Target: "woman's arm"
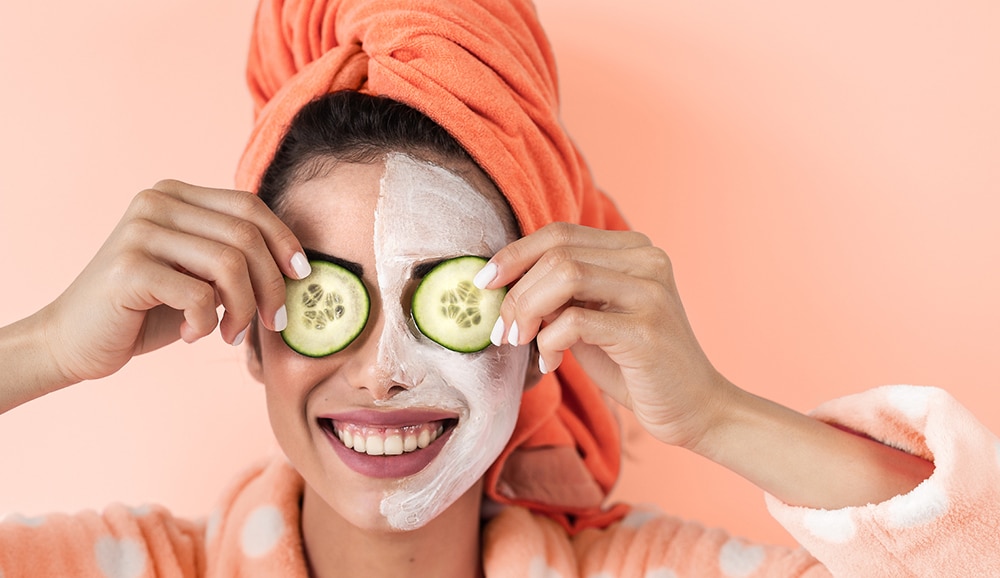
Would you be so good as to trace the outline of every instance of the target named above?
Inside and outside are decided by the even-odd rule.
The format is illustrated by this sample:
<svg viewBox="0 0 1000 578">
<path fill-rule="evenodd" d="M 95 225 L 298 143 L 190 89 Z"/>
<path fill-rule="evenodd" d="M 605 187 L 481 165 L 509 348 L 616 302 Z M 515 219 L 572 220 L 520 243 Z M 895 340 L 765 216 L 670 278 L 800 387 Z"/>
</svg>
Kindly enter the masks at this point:
<svg viewBox="0 0 1000 578">
<path fill-rule="evenodd" d="M 787 504 L 828 510 L 883 502 L 895 496 L 907 493 L 932 474 L 934 467 L 931 462 L 862 436 L 819 421 L 771 401 L 731 386 L 728 402 L 719 407 L 712 425 L 691 450 L 732 470 Z"/>
<path fill-rule="evenodd" d="M 669 257 L 636 232 L 610 232 L 557 222 L 519 240 L 498 252 L 479 280 L 479 284 L 494 287 L 512 284 L 502 308 L 503 338 L 523 345 L 535 339 L 539 348 L 542 371 L 553 371 L 561 361 L 563 351 L 569 350 L 600 387 L 611 397 L 632 411 L 644 428 L 662 442 L 688 448 L 737 472 L 771 494 L 792 504 L 826 509 L 877 502 L 912 489 L 932 472 L 932 463 L 818 421 L 737 388 L 716 371 L 697 342 L 676 289 Z"/>
<path fill-rule="evenodd" d="M 63 375 L 45 337 L 44 312 L 40 312 L 27 318 L 5 327 L 0 327 L 0 409 L 1 414 L 17 406 L 76 382 L 73 378 Z"/>
<path fill-rule="evenodd" d="M 37 313 L 0 330 L 0 412 L 77 382 L 104 377 L 117 371 L 133 357 L 181 339 L 189 343 L 211 334 L 218 325 L 224 340 L 238 345 L 258 310 L 263 326 L 271 330 L 283 330 L 285 290 L 283 275 L 300 279 L 309 272 L 302 248 L 290 230 L 256 196 L 246 192 L 205 188 L 174 181 L 163 181 L 137 195 L 111 235 L 85 269 L 57 299 Z M 221 323 L 216 308 L 224 307 Z"/>
</svg>

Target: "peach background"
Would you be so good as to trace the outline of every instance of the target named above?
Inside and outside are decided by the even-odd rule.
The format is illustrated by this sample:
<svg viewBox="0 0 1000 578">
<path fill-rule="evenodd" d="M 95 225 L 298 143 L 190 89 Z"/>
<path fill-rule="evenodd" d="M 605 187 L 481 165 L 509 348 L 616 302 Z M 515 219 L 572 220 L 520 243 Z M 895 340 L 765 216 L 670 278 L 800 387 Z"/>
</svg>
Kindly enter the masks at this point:
<svg viewBox="0 0 1000 578">
<path fill-rule="evenodd" d="M 794 2 L 622 2 L 542 0 L 538 5 L 561 64 L 566 125 L 587 154 L 599 182 L 616 196 L 632 223 L 670 253 L 692 323 L 711 358 L 736 384 L 804 411 L 831 397 L 886 383 L 932 384 L 948 388 L 991 428 L 1000 431 L 996 389 L 1000 365 L 1000 227 L 996 226 L 1000 200 L 1000 7 L 990 0 L 908 3 L 847 1 L 817 8 Z M 27 315 L 57 296 L 92 256 L 136 192 L 167 176 L 212 186 L 228 186 L 250 122 L 242 70 L 253 1 L 104 0 L 86 3 L 5 3 L 0 9 L 0 195 L 1 324 Z M 0 511 L 35 513 L 100 506 L 111 501 L 167 503 L 183 516 L 204 513 L 232 473 L 273 446 L 259 387 L 240 368 L 242 353 L 213 338 L 141 358 L 110 379 L 80 385 L 17 409 L 0 419 Z M 659 503 L 666 510 L 760 540 L 788 543 L 790 539 L 766 515 L 758 489 L 698 457 L 654 444 L 627 421 L 629 448 L 620 498 Z"/>
</svg>

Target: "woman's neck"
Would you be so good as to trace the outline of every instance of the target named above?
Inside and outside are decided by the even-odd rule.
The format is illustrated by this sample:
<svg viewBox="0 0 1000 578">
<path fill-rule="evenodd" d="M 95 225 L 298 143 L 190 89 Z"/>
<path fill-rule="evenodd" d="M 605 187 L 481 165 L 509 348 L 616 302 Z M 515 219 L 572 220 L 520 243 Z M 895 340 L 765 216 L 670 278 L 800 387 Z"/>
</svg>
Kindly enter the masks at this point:
<svg viewBox="0 0 1000 578">
<path fill-rule="evenodd" d="M 482 489 L 480 482 L 475 485 L 439 516 L 417 530 L 405 532 L 377 529 L 362 529 L 354 526 L 330 508 L 326 502 L 307 485 L 303 499 L 301 527 L 306 558 L 313 578 L 336 578 L 350 576 L 364 576 L 373 578 L 407 576 L 432 576 L 446 578 L 472 578 L 482 575 L 480 555 L 480 513 Z"/>
</svg>

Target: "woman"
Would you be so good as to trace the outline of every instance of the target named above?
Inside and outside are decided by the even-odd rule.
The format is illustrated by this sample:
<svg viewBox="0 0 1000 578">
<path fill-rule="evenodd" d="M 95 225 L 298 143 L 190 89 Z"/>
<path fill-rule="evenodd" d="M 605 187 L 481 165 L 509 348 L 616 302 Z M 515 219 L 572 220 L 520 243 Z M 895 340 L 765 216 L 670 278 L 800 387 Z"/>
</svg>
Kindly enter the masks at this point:
<svg viewBox="0 0 1000 578">
<path fill-rule="evenodd" d="M 996 509 L 996 484 L 955 474 L 983 448 L 993 457 L 993 436 L 975 427 L 960 439 L 967 448 L 956 462 L 927 462 L 941 437 L 938 428 L 972 421 L 938 391 L 885 390 L 833 407 L 829 415 L 910 450 L 903 452 L 802 416 L 737 389 L 710 366 L 688 327 L 665 256 L 639 234 L 621 231 L 622 220 L 594 186 L 554 115 L 551 61 L 529 8 L 456 2 L 401 15 L 391 3 L 348 3 L 325 11 L 263 3 L 250 70 L 263 105 L 241 174 L 241 187 L 259 192 L 266 205 L 246 193 L 208 190 L 168 181 L 140 194 L 99 255 L 62 297 L 37 315 L 3 331 L 4 410 L 79 380 L 107 375 L 138 354 L 179 338 L 190 342 L 214 331 L 217 303 L 226 307 L 219 333 L 235 345 L 250 335 L 252 373 L 265 384 L 272 426 L 286 456 L 241 478 L 207 526 L 176 520 L 160 509 L 48 520 L 36 528 L 6 524 L 0 566 L 6 576 L 42 569 L 110 575 L 176 574 L 345 575 L 527 575 L 714 575 L 825 575 L 826 569 L 803 552 L 756 548 L 669 518 L 653 518 L 600 507 L 617 469 L 612 422 L 581 368 L 609 395 L 631 410 L 656 439 L 694 450 L 740 473 L 772 494 L 774 511 L 830 569 L 843 575 L 942 572 L 936 564 L 962 550 L 976 573 L 989 573 L 996 536 L 984 532 Z M 446 351 L 410 323 L 408 305 L 428 264 L 468 254 L 491 258 L 474 280 L 483 288 L 510 287 L 487 349 L 470 355 Z M 360 335 L 342 351 L 317 359 L 296 354 L 277 334 L 289 324 L 282 274 L 298 280 L 310 273 L 307 253 L 354 269 L 372 296 L 372 314 Z M 384 456 L 388 439 L 410 428 L 438 436 L 425 447 Z M 492 502 L 527 506 L 502 509 L 480 532 L 483 493 Z M 372 440 L 381 452 L 347 445 L 345 435 Z M 874 533 L 891 538 L 884 551 L 865 544 Z M 40 559 L 30 549 L 58 546 L 62 555 Z M 392 100 L 335 91 L 337 87 L 389 95 Z M 936 539 L 937 548 L 923 547 L 944 528 L 965 532 Z M 879 417 L 849 415 L 860 405 Z M 290 46 L 272 45 L 292 30 Z"/>
</svg>

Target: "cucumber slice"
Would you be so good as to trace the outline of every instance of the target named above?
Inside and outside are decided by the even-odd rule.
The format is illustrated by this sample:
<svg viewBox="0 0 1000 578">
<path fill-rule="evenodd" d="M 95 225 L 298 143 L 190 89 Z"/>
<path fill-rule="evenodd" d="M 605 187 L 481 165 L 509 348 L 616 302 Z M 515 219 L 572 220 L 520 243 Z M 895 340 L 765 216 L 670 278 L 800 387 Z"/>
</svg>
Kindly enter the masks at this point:
<svg viewBox="0 0 1000 578">
<path fill-rule="evenodd" d="M 444 261 L 433 268 L 419 284 L 412 298 L 412 316 L 421 333 L 444 347 L 457 352 L 470 353 L 485 349 L 490 343 L 490 333 L 500 313 L 500 307 L 507 289 L 479 290 L 472 282 L 475 275 L 487 263 L 486 259 L 476 256 L 463 256 Z"/>
<path fill-rule="evenodd" d="M 286 305 L 289 325 L 281 333 L 283 340 L 296 352 L 311 357 L 323 357 L 337 352 L 348 346 L 364 329 L 369 315 L 370 301 L 366 287 L 358 276 L 341 266 L 327 261 L 311 260 L 312 273 L 303 280 L 286 279 Z"/>
</svg>

